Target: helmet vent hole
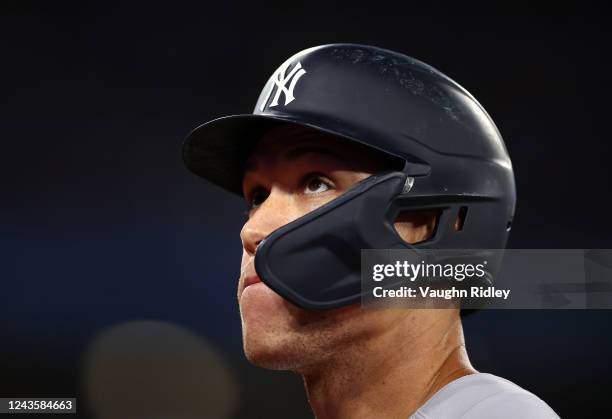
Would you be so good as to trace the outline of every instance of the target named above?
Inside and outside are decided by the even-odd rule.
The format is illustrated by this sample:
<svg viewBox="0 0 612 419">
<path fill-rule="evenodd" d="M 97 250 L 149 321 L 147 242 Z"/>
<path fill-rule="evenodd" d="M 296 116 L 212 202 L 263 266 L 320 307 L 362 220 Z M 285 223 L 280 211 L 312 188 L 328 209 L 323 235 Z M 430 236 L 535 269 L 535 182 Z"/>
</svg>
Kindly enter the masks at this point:
<svg viewBox="0 0 612 419">
<path fill-rule="evenodd" d="M 453 228 L 455 232 L 458 232 L 462 230 L 464 225 L 467 213 L 468 208 L 465 206 L 463 206 L 459 208 L 459 209 Z"/>
</svg>

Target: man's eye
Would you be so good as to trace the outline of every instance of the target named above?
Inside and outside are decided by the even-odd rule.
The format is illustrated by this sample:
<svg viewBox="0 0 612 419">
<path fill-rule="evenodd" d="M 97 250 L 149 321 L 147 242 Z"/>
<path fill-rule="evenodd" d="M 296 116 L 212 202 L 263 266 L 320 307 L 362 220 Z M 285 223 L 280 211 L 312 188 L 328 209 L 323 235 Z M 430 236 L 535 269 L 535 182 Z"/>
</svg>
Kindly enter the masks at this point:
<svg viewBox="0 0 612 419">
<path fill-rule="evenodd" d="M 251 209 L 259 207 L 267 198 L 269 194 L 268 191 L 262 188 L 257 188 L 252 194 L 249 203 L 249 208 Z"/>
<path fill-rule="evenodd" d="M 330 189 L 330 185 L 320 177 L 314 177 L 307 181 L 306 186 L 305 184 L 304 194 L 315 194 L 325 192 Z"/>
</svg>

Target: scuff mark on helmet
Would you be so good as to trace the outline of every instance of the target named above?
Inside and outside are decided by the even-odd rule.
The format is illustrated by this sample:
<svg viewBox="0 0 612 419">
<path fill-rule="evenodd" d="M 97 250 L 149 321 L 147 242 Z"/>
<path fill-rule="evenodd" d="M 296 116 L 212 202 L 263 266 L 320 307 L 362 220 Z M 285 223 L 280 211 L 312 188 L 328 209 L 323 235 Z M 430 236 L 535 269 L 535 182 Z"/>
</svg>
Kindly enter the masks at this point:
<svg viewBox="0 0 612 419">
<path fill-rule="evenodd" d="M 355 64 L 375 66 L 384 79 L 394 83 L 408 90 L 414 95 L 423 97 L 443 110 L 453 120 L 461 122 L 462 111 L 448 94 L 428 78 L 434 77 L 446 80 L 434 68 L 416 59 L 409 57 L 405 60 L 399 60 L 394 56 L 385 54 L 385 50 L 380 50 L 374 53 L 360 48 L 347 46 L 343 48 L 335 48 L 330 52 L 333 58 Z M 421 73 L 426 77 L 420 77 Z"/>
</svg>

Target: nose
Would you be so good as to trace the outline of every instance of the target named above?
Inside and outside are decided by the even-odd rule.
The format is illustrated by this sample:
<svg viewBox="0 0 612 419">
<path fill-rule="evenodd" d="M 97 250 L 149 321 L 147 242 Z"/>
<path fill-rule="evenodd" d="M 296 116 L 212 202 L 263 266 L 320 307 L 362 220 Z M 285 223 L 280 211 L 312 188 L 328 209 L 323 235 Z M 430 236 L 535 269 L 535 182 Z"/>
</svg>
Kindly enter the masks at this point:
<svg viewBox="0 0 612 419">
<path fill-rule="evenodd" d="M 258 246 L 262 242 L 265 237 L 264 233 L 259 229 L 252 225 L 249 220 L 243 227 L 240 234 L 241 239 L 243 248 L 250 257 L 254 255 Z"/>
<path fill-rule="evenodd" d="M 284 191 L 273 189 L 266 199 L 254 212 L 242 228 L 240 235 L 242 243 L 244 249 L 249 255 L 253 256 L 261 242 L 270 234 L 277 229 L 297 218 L 300 214 L 295 214 L 292 204 L 290 194 Z"/>
</svg>

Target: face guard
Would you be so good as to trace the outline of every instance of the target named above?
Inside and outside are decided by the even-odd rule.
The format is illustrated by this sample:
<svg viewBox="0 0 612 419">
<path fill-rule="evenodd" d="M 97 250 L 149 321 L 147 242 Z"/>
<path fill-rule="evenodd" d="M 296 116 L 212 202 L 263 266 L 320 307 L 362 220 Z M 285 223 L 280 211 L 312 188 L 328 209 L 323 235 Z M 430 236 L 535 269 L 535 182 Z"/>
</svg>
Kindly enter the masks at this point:
<svg viewBox="0 0 612 419">
<path fill-rule="evenodd" d="M 240 196 L 244 163 L 262 135 L 279 124 L 293 124 L 311 128 L 366 145 L 400 159 L 405 163 L 402 169 L 377 174 L 366 179 L 332 201 L 273 232 L 258 247 L 255 259 L 255 268 L 262 281 L 286 299 L 305 309 L 326 309 L 340 307 L 358 302 L 361 294 L 360 261 L 361 249 L 411 249 L 416 255 L 431 249 L 501 249 L 505 247 L 515 206 L 515 188 L 511 163 L 499 132 L 480 104 L 462 87 L 435 69 L 409 57 L 374 47 L 346 44 L 334 44 L 306 50 L 290 58 L 274 73 L 264 88 L 252 114 L 219 118 L 197 128 L 185 139 L 183 157 L 186 165 L 191 171 Z M 402 211 L 440 209 L 441 213 L 432 239 L 413 245 L 404 242 L 393 227 L 394 221 Z M 454 224 L 460 212 L 465 216 L 461 230 L 456 232 Z"/>
</svg>

